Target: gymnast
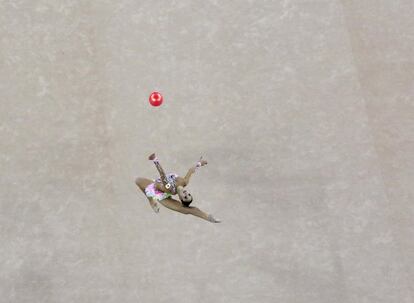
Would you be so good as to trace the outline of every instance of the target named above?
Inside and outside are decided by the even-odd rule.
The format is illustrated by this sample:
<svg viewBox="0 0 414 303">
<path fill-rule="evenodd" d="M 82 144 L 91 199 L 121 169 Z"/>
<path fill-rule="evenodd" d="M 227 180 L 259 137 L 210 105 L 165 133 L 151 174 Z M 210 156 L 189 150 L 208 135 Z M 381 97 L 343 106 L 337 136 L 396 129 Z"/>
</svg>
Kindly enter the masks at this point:
<svg viewBox="0 0 414 303">
<path fill-rule="evenodd" d="M 160 164 L 158 159 L 155 154 L 151 154 L 148 160 L 152 160 L 156 167 L 160 175 L 160 178 L 153 180 L 145 178 L 137 178 L 135 182 L 138 187 L 146 196 L 149 201 L 150 205 L 155 212 L 158 213 L 160 208 L 158 203 L 160 203 L 165 207 L 184 214 L 190 214 L 213 223 L 220 223 L 221 221 L 210 214 L 204 212 L 198 208 L 190 205 L 192 203 L 193 199 L 192 195 L 185 189 L 189 182 L 191 175 L 194 174 L 197 169 L 203 166 L 207 165 L 207 161 L 200 158 L 196 164 L 190 168 L 184 178 L 172 173 L 170 174 L 166 174 Z M 180 201 L 172 198 L 174 195 L 178 195 Z"/>
</svg>

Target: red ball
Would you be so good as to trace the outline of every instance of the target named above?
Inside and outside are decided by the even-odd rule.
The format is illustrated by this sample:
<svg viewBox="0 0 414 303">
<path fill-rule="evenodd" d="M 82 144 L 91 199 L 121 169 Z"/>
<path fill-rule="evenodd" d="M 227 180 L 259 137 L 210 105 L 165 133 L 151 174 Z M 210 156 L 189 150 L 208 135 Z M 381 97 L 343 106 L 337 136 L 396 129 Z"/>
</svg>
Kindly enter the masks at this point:
<svg viewBox="0 0 414 303">
<path fill-rule="evenodd" d="M 161 105 L 163 103 L 163 99 L 162 95 L 158 92 L 152 92 L 149 98 L 149 102 L 151 105 L 156 107 Z"/>
</svg>

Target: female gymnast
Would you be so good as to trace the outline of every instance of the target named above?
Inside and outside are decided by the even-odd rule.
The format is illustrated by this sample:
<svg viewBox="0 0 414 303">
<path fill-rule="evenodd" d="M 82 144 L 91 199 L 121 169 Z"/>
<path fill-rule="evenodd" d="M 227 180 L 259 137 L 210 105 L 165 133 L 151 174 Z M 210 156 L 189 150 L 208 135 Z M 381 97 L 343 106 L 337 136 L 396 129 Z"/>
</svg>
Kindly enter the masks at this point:
<svg viewBox="0 0 414 303">
<path fill-rule="evenodd" d="M 192 167 L 191 167 L 184 178 L 181 177 L 176 174 L 166 174 L 161 166 L 157 157 L 153 154 L 149 156 L 149 160 L 153 161 L 157 169 L 160 174 L 160 178 L 153 180 L 142 178 L 137 178 L 135 182 L 140 189 L 147 197 L 151 206 L 157 214 L 159 211 L 159 206 L 158 202 L 170 209 L 185 214 L 190 214 L 214 223 L 219 223 L 222 222 L 213 216 L 213 215 L 205 213 L 196 207 L 190 206 L 193 200 L 192 196 L 185 188 L 189 183 L 191 175 L 200 167 L 207 165 L 207 161 L 203 160 L 201 156 L 200 160 Z M 180 200 L 179 202 L 171 197 L 177 194 Z"/>
</svg>

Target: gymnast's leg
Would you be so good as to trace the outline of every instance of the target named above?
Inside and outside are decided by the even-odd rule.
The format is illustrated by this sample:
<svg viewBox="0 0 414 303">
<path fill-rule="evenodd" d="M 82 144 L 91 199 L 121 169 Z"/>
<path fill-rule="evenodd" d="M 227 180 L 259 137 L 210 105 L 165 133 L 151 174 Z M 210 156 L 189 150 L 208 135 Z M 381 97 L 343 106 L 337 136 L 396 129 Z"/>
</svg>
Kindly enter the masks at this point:
<svg viewBox="0 0 414 303">
<path fill-rule="evenodd" d="M 194 216 L 198 217 L 213 223 L 220 223 L 221 221 L 215 218 L 210 214 L 208 214 L 200 210 L 199 208 L 195 207 L 186 207 L 182 205 L 182 203 L 176 200 L 171 198 L 168 198 L 161 201 L 160 202 L 162 205 L 172 210 L 185 214 L 190 214 Z"/>
<path fill-rule="evenodd" d="M 141 191 L 146 195 L 145 190 L 146 187 L 152 183 L 153 183 L 153 180 L 148 179 L 144 178 L 137 178 L 135 181 L 136 184 Z M 158 213 L 160 208 L 158 203 L 157 200 L 149 197 L 147 197 L 148 201 L 149 201 L 150 205 L 155 212 Z"/>
</svg>

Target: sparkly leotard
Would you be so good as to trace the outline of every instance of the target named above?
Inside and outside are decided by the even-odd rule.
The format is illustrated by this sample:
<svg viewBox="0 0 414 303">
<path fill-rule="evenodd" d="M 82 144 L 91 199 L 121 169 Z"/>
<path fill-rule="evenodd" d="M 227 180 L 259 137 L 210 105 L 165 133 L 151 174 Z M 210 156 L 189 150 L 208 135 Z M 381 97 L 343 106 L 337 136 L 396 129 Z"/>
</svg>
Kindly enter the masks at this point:
<svg viewBox="0 0 414 303">
<path fill-rule="evenodd" d="M 159 201 L 161 201 L 168 198 L 172 196 L 172 194 L 170 193 L 163 192 L 159 190 L 155 187 L 155 183 L 158 182 L 162 182 L 160 178 L 156 179 L 154 182 L 148 185 L 145 189 L 145 193 L 148 198 L 153 198 Z M 165 176 L 167 177 L 168 183 L 172 184 L 170 191 L 175 194 L 176 192 L 176 188 L 175 181 L 178 176 L 177 174 L 169 174 Z"/>
</svg>

